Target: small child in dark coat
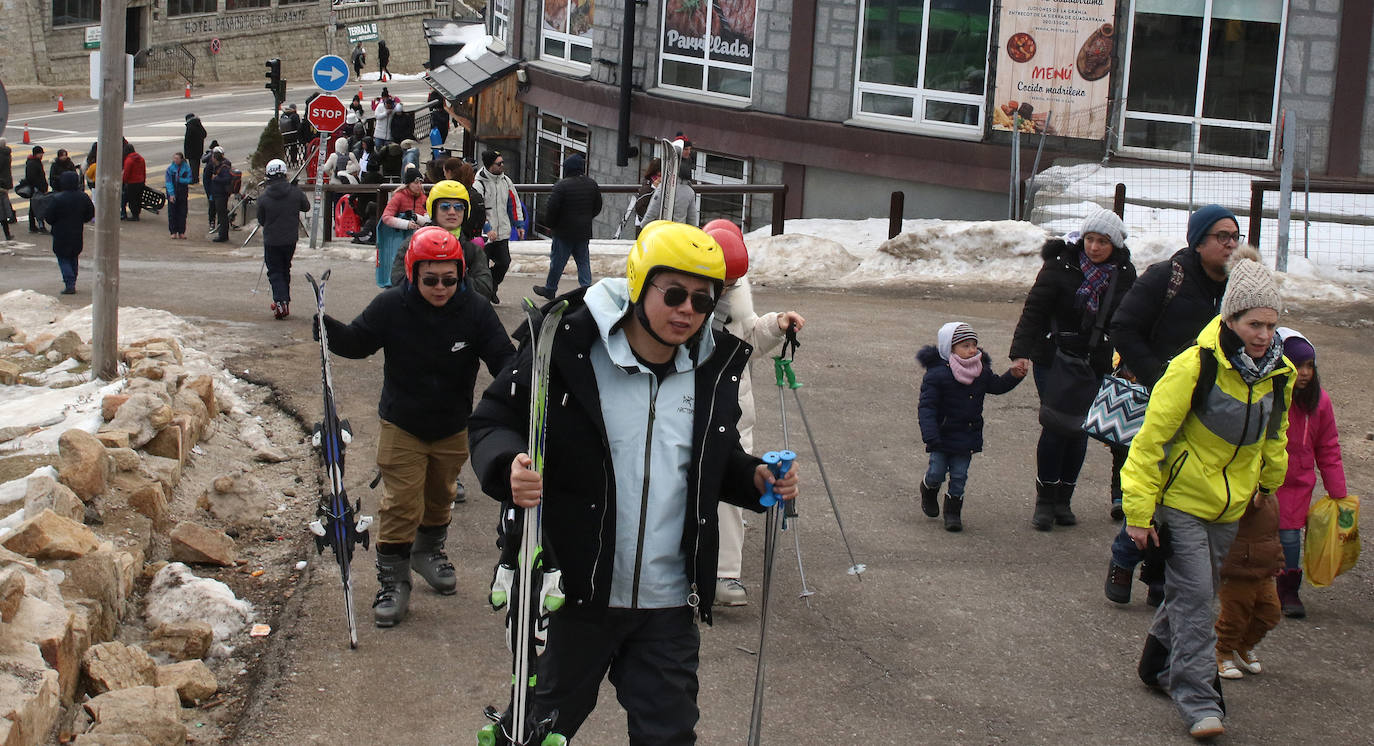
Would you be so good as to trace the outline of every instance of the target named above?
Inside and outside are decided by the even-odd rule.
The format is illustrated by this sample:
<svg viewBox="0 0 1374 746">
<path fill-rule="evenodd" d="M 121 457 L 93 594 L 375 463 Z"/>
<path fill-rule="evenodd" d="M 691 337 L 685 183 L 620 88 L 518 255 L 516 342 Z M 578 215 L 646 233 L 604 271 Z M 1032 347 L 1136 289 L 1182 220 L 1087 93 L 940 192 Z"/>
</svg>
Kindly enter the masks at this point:
<svg viewBox="0 0 1374 746">
<path fill-rule="evenodd" d="M 950 483 L 944 502 L 944 524 L 947 531 L 962 531 L 961 513 L 969 467 L 973 454 L 981 451 L 983 446 L 983 407 L 986 393 L 1003 394 L 1015 388 L 1026 374 L 1024 369 L 1015 367 L 998 377 L 991 371 L 991 357 L 979 347 L 976 333 L 967 323 L 949 322 L 938 331 L 936 346 L 924 346 L 915 357 L 926 369 L 920 391 L 918 415 L 922 438 L 930 455 L 928 470 L 920 485 L 922 511 L 931 518 L 941 515 L 937 500 L 941 485 L 948 473 Z"/>
</svg>

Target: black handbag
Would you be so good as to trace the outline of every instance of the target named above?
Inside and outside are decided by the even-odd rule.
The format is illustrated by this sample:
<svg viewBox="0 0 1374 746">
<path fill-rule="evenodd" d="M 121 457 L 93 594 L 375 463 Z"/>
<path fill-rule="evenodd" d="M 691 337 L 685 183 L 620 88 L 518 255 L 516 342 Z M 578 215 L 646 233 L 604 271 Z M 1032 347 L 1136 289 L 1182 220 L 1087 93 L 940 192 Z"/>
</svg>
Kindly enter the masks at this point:
<svg viewBox="0 0 1374 746">
<path fill-rule="evenodd" d="M 36 192 L 35 187 L 26 180 L 28 179 L 21 179 L 19 183 L 15 186 L 15 191 L 17 195 L 23 198 L 28 199 L 32 198 Z"/>
<path fill-rule="evenodd" d="M 1102 342 L 1104 328 L 1119 275 L 1119 270 L 1114 270 L 1102 300 L 1085 352 L 1081 355 L 1066 351 L 1058 345 L 1047 382 L 1041 394 L 1039 421 L 1043 428 L 1064 436 L 1082 436 L 1084 422 L 1101 385 L 1102 376 L 1092 369 L 1090 352 Z"/>
</svg>

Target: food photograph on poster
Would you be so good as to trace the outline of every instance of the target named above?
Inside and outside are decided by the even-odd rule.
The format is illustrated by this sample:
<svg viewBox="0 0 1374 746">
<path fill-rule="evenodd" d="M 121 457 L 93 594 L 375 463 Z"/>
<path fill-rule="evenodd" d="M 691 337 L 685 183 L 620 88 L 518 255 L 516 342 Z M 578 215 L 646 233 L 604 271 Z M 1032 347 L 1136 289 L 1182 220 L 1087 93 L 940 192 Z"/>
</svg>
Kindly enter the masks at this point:
<svg viewBox="0 0 1374 746">
<path fill-rule="evenodd" d="M 545 0 L 543 18 L 545 28 L 578 36 L 589 35 L 593 19 L 593 0 Z"/>
<path fill-rule="evenodd" d="M 1091 139 L 1105 138 L 1116 30 L 1113 24 L 1117 4 L 1112 0 L 1068 4 L 1052 0 L 1004 0 L 1001 10 L 996 82 L 994 90 L 993 129 Z"/>
</svg>

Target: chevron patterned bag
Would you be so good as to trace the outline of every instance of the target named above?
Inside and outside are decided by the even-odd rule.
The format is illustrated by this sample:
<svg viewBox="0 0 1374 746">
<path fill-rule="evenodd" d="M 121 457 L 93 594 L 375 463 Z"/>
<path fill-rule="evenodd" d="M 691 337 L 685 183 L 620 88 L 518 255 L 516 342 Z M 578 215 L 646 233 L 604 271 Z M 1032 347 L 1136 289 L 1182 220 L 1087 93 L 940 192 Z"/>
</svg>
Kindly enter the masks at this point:
<svg viewBox="0 0 1374 746">
<path fill-rule="evenodd" d="M 1090 407 L 1083 425 L 1084 432 L 1091 437 L 1112 445 L 1127 446 L 1143 424 L 1150 393 L 1144 386 L 1113 375 L 1104 376 L 1103 382 Z"/>
</svg>

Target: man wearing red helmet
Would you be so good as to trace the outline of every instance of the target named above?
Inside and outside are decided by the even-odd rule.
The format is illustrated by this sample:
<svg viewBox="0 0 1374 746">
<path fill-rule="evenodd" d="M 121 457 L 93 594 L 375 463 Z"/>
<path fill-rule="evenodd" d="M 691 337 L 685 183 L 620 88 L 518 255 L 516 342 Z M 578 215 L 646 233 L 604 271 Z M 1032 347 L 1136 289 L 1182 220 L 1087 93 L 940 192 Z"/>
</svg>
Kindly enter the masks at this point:
<svg viewBox="0 0 1374 746">
<path fill-rule="evenodd" d="M 741 229 L 729 220 L 717 219 L 709 222 L 703 229 L 722 246 L 726 265 L 725 278 L 726 286 L 712 319 L 713 328 L 727 332 L 753 345 L 756 358 L 764 358 L 780 345 L 789 326 L 800 332 L 806 320 L 796 311 L 772 312 L 760 316 L 755 313 L 748 278 L 749 257 Z M 716 606 L 747 606 L 747 591 L 742 581 L 742 555 L 744 539 L 744 516 L 741 508 L 721 502 L 718 507 L 720 540 L 715 599 Z M 753 451 L 752 431 L 756 422 L 750 370 L 746 366 L 739 384 L 739 401 L 741 412 L 738 428 L 742 447 L 747 451 Z"/>
<path fill-rule="evenodd" d="M 514 356 L 514 350 L 493 308 L 465 284 L 463 248 L 457 237 L 437 226 L 427 226 L 413 233 L 406 254 L 406 281 L 377 295 L 363 312 L 347 326 L 325 315 L 330 350 L 341 357 L 362 359 L 381 349 L 385 351 L 384 376 L 378 410 L 382 421 L 377 457 L 384 488 L 378 515 L 377 564 L 379 589 L 372 609 L 378 627 L 393 627 L 407 615 L 413 568 L 438 592 L 447 596 L 456 593 L 456 575 L 444 548 L 458 473 L 468 457 L 467 421 L 472 409 L 474 384 L 480 362 L 495 376 Z"/>
</svg>

